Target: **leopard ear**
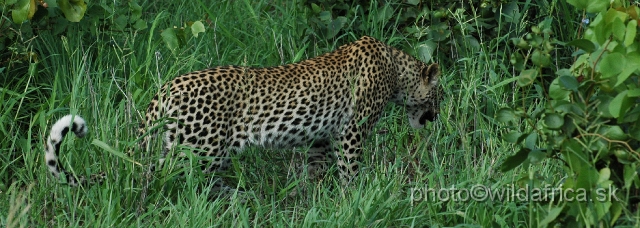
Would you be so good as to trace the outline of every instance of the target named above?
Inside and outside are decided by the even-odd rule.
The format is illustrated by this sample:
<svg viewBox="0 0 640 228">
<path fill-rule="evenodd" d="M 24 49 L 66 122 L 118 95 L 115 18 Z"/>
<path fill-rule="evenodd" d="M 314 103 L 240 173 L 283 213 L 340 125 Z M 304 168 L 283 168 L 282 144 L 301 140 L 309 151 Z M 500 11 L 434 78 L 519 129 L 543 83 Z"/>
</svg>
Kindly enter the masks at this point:
<svg viewBox="0 0 640 228">
<path fill-rule="evenodd" d="M 430 85 L 437 85 L 439 80 L 439 77 L 441 73 L 438 63 L 434 63 L 422 69 L 422 77 L 424 81 L 425 82 L 426 82 Z"/>
</svg>

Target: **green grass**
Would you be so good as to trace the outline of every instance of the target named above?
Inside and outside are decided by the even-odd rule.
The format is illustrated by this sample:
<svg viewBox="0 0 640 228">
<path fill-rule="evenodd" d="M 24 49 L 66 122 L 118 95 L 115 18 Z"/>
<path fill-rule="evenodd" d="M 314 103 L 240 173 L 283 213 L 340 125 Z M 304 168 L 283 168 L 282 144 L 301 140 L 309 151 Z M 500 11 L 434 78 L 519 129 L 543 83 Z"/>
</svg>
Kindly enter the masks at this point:
<svg viewBox="0 0 640 228">
<path fill-rule="evenodd" d="M 453 64 L 444 68 L 441 81 L 447 94 L 439 119 L 418 130 L 409 128 L 403 109 L 391 105 L 369 138 L 363 161 L 364 165 L 361 175 L 348 189 L 342 189 L 335 175 L 318 182 L 307 183 L 305 194 L 288 196 L 295 186 L 306 181 L 294 166 L 304 160 L 300 152 L 252 149 L 233 157 L 234 165 L 225 178 L 245 189 L 245 193 L 210 199 L 208 177 L 187 166 L 187 177 L 177 178 L 171 166 L 147 177 L 147 166 L 157 160 L 158 152 L 146 153 L 134 147 L 138 137 L 136 131 L 148 103 L 162 84 L 181 73 L 221 65 L 273 66 L 316 56 L 363 35 L 371 35 L 387 42 L 400 33 L 371 25 L 370 34 L 349 34 L 332 40 L 297 40 L 307 31 L 300 19 L 305 16 L 294 6 L 276 1 L 224 1 L 207 9 L 192 1 L 154 9 L 157 13 L 143 16 L 152 22 L 148 31 L 112 34 L 96 31 L 95 42 L 82 41 L 72 34 L 61 37 L 42 32 L 31 44 L 33 48 L 51 54 L 40 59 L 41 69 L 33 75 L 24 75 L 25 80 L 39 78 L 42 84 L 20 83 L 20 88 L 4 88 L 0 95 L 3 110 L 15 110 L 19 106 L 38 111 L 21 115 L 8 111 L 2 112 L 1 122 L 8 126 L 15 122 L 27 123 L 28 132 L 17 132 L 14 128 L 2 130 L 12 137 L 0 141 L 3 149 L 19 156 L 1 156 L 0 176 L 11 183 L 0 183 L 0 223 L 9 227 L 19 226 L 34 227 L 53 226 L 140 227 L 279 226 L 326 227 L 447 226 L 483 227 L 490 226 L 527 226 L 540 219 L 533 213 L 539 205 L 531 202 L 488 200 L 444 201 L 415 199 L 424 189 L 469 188 L 480 184 L 495 189 L 511 187 L 525 176 L 543 174 L 550 177 L 558 171 L 552 163 L 544 163 L 528 169 L 521 168 L 505 173 L 499 171 L 501 162 L 516 150 L 500 138 L 501 130 L 488 114 L 528 95 L 513 92 L 513 83 L 498 84 L 514 76 L 497 63 L 508 57 L 493 55 L 498 46 L 509 45 L 506 37 L 484 42 L 479 50 L 457 50 L 460 56 L 445 61 Z M 68 137 L 61 147 L 63 165 L 81 176 L 105 171 L 108 179 L 101 185 L 72 188 L 51 177 L 43 161 L 43 143 L 53 121 L 69 112 L 79 114 L 87 120 L 90 132 L 86 138 Z M 178 54 L 172 54 L 161 41 L 160 30 L 204 18 L 209 14 L 206 34 L 190 40 Z M 412 46 L 406 39 L 393 39 L 396 46 Z M 556 174 L 557 179 L 544 181 L 554 184 L 562 177 Z M 76 32 L 87 32 L 77 27 Z"/>
</svg>

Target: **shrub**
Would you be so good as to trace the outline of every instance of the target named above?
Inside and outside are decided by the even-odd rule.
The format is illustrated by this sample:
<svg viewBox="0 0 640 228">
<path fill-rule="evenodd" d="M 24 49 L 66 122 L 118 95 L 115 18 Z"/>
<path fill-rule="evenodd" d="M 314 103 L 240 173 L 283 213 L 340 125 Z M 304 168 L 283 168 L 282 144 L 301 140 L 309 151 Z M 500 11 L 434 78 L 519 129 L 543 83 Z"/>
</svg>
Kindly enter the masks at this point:
<svg viewBox="0 0 640 228">
<path fill-rule="evenodd" d="M 567 199 L 548 199 L 548 206 L 540 208 L 540 225 L 561 223 L 585 226 L 612 226 L 619 222 L 624 208 L 637 211 L 639 180 L 638 173 L 640 166 L 640 44 L 637 31 L 640 8 L 625 1 L 607 1 L 586 0 L 568 2 L 586 14 L 593 14 L 593 19 L 583 18 L 584 31 L 581 38 L 567 43 L 556 42 L 548 22 L 531 27 L 531 32 L 522 38 L 513 39 L 513 44 L 520 50 L 512 55 L 511 60 L 515 67 L 522 70 L 516 82 L 523 92 L 536 87 L 541 104 L 537 109 L 523 103 L 520 107 L 500 109 L 496 116 L 497 120 L 506 123 L 508 129 L 503 140 L 523 146 L 518 152 L 504 161 L 502 168 L 505 172 L 520 165 L 537 164 L 548 159 L 559 160 L 567 176 L 556 184 Z M 551 56 L 556 44 L 561 46 L 576 47 L 572 55 L 575 60 L 569 68 L 555 68 L 551 63 Z M 546 83 L 541 76 L 552 77 L 552 82 Z"/>
</svg>

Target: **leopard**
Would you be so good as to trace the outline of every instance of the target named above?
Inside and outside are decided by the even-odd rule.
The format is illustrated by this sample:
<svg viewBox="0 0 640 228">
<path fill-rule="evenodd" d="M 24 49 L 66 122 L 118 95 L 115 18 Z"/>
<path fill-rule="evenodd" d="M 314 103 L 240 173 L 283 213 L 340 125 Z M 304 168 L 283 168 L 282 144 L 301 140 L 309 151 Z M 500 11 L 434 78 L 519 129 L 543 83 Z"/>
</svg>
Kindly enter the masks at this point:
<svg viewBox="0 0 640 228">
<path fill-rule="evenodd" d="M 150 141 L 161 137 L 163 144 L 159 164 L 163 163 L 169 152 L 178 145 L 192 148 L 195 155 L 208 158 L 201 161 L 201 167 L 205 173 L 225 171 L 230 167 L 230 157 L 239 153 L 251 146 L 268 149 L 288 149 L 307 146 L 306 166 L 307 174 L 312 179 L 322 175 L 334 164 L 342 184 L 346 185 L 357 175 L 363 154 L 363 147 L 367 137 L 381 117 L 389 102 L 405 108 L 410 127 L 423 128 L 429 122 L 435 121 L 439 113 L 443 92 L 439 82 L 441 71 L 438 63 L 428 64 L 403 51 L 369 36 L 364 36 L 357 40 L 341 46 L 334 51 L 296 63 L 269 67 L 221 66 L 187 73 L 176 77 L 163 85 L 151 100 L 138 130 L 141 136 L 140 145 L 147 152 L 151 151 Z M 61 141 L 70 130 L 78 137 L 86 136 L 88 130 L 84 119 L 77 115 L 66 115 L 54 124 L 46 145 L 45 160 L 50 172 L 57 178 L 64 172 L 70 185 L 76 185 L 86 181 L 83 177 L 77 178 L 66 173 L 57 159 Z"/>
</svg>

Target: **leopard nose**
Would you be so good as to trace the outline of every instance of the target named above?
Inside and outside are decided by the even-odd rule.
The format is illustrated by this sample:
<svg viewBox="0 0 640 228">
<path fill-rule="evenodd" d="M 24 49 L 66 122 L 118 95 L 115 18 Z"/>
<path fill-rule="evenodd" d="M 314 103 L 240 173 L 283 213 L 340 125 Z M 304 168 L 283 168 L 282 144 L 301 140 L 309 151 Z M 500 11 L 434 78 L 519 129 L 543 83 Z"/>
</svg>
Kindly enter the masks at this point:
<svg viewBox="0 0 640 228">
<path fill-rule="evenodd" d="M 426 111 L 419 119 L 419 123 L 422 125 L 426 124 L 426 122 L 427 120 L 431 122 L 433 122 L 437 116 L 439 114 L 432 111 Z"/>
</svg>

